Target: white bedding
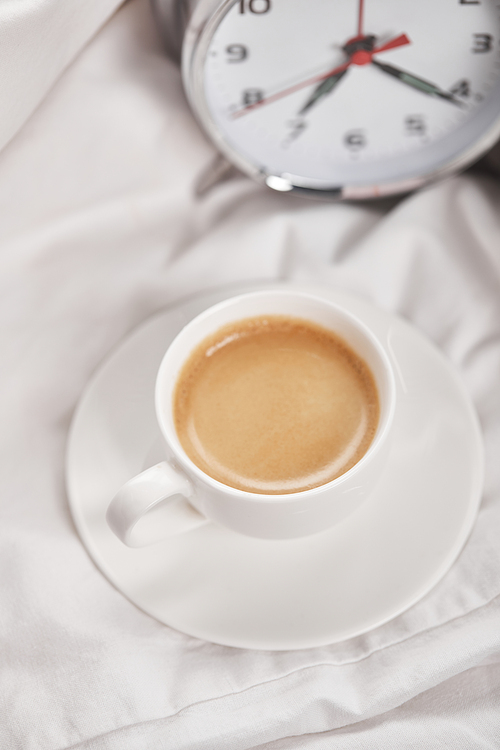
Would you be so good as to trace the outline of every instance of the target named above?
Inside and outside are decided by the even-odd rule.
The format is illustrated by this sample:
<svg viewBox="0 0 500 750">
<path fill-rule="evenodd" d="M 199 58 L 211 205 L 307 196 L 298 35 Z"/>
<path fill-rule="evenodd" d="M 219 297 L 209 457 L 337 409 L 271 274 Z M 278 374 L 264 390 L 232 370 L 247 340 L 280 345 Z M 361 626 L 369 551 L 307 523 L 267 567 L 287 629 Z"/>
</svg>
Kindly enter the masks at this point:
<svg viewBox="0 0 500 750">
<path fill-rule="evenodd" d="M 468 750 L 500 748 L 500 185 L 492 178 L 473 171 L 400 201 L 368 205 L 317 203 L 273 193 L 236 175 L 197 200 L 193 187 L 215 157 L 185 105 L 178 68 L 163 55 L 147 0 L 131 0 L 115 13 L 120 0 L 4 0 L 0 5 L 0 328 L 0 439 L 2 448 L 0 514 L 0 747 L 4 750 L 251 750 L 358 750 L 422 748 Z M 258 278 L 316 282 L 351 291 L 410 320 L 442 349 L 460 372 L 476 406 L 485 437 L 486 483 L 479 517 L 467 545 L 449 573 L 423 600 L 393 621 L 361 637 L 325 648 L 288 652 L 256 652 L 213 645 L 174 631 L 141 612 L 110 585 L 93 564 L 72 525 L 64 487 L 65 447 L 72 415 L 86 382 L 113 345 L 154 312 L 184 296 L 225 284 Z"/>
</svg>

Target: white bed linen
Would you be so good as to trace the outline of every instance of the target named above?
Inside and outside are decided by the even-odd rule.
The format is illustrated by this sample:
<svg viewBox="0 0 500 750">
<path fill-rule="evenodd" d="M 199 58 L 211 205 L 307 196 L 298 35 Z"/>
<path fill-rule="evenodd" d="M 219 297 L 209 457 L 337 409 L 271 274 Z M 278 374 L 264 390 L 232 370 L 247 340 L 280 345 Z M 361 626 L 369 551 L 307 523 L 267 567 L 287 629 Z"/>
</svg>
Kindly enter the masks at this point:
<svg viewBox="0 0 500 750">
<path fill-rule="evenodd" d="M 2 460 L 0 466 L 0 747 L 4 750 L 251 750 L 415 748 L 491 749 L 500 748 L 500 186 L 494 180 L 470 172 L 399 202 L 362 206 L 314 203 L 272 193 L 238 176 L 216 187 L 200 201 L 192 189 L 215 155 L 200 133 L 184 101 L 178 69 L 163 56 L 146 0 L 132 0 L 117 12 L 77 57 L 77 53 L 118 4 L 118 0 L 42 0 L 19 3 L 4 1 L 0 7 L 0 107 L 2 111 L 0 168 L 0 439 Z M 108 583 L 91 562 L 71 522 L 64 487 L 64 459 L 69 423 L 84 386 L 109 349 L 152 313 L 184 296 L 216 286 L 253 279 L 287 279 L 325 284 L 359 293 L 381 307 L 406 317 L 428 335 L 458 367 L 478 410 L 484 434 L 487 465 L 484 498 L 475 528 L 460 558 L 440 584 L 410 611 L 368 634 L 334 646 L 294 652 L 254 652 L 213 645 L 172 630 L 139 611 Z"/>
</svg>

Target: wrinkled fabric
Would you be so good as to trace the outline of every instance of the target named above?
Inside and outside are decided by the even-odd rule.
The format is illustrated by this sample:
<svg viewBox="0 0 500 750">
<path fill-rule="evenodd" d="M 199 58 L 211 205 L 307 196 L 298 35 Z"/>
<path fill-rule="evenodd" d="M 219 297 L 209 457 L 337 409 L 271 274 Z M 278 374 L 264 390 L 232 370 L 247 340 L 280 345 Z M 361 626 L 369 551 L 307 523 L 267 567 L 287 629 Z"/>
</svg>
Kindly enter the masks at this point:
<svg viewBox="0 0 500 750">
<path fill-rule="evenodd" d="M 61 73 L 122 2 L 122 0 L 73 0 L 66 2 L 57 0 L 2 0 L 0 7 L 0 147 L 4 146 L 16 133 L 42 100 Z"/>
<path fill-rule="evenodd" d="M 251 750 L 415 748 L 491 749 L 500 747 L 500 187 L 496 179 L 473 171 L 398 201 L 359 205 L 319 203 L 273 193 L 236 174 L 199 198 L 194 191 L 216 156 L 196 124 L 185 101 L 178 68 L 165 57 L 146 0 L 129 1 L 100 29 L 119 2 L 41 0 L 0 5 L 0 37 L 12 40 L 0 52 L 1 151 L 0 156 L 0 487 L 0 747 L 9 750 Z M 383 309 L 405 317 L 431 339 L 456 366 L 476 406 L 484 436 L 487 475 L 479 516 L 464 550 L 445 578 L 409 611 L 367 634 L 336 645 L 291 652 L 252 651 L 214 645 L 177 632 L 139 611 L 100 574 L 88 555 L 72 523 L 65 492 L 65 449 L 72 415 L 89 378 L 109 351 L 147 317 L 187 296 L 215 287 L 259 279 L 315 283 L 356 293 Z"/>
</svg>

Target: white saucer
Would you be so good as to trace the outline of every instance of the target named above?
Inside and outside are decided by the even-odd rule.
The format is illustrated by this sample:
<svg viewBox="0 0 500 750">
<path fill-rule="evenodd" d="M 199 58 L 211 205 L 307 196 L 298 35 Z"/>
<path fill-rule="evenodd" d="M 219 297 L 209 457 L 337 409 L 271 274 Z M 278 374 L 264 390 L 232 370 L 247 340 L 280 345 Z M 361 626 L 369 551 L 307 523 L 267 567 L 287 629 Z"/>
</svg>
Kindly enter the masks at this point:
<svg viewBox="0 0 500 750">
<path fill-rule="evenodd" d="M 483 449 L 477 418 L 464 387 L 440 352 L 410 325 L 349 294 L 314 288 L 306 290 L 339 302 L 360 316 L 383 340 L 396 369 L 400 399 L 395 422 L 395 436 L 389 466 L 377 490 L 359 510 L 335 528 L 309 538 L 280 541 L 255 540 L 211 524 L 148 548 L 130 550 L 115 538 L 105 522 L 105 510 L 118 487 L 145 467 L 158 436 L 154 412 L 153 387 L 161 356 L 176 333 L 189 320 L 210 305 L 240 292 L 269 287 L 256 284 L 221 290 L 185 302 L 150 319 L 113 351 L 91 380 L 75 413 L 69 439 L 67 458 L 67 485 L 72 515 L 84 545 L 100 570 L 130 601 L 160 621 L 183 632 L 218 644 L 255 649 L 298 649 L 329 644 L 359 635 L 397 616 L 424 596 L 449 570 L 467 539 L 477 512 L 483 483 Z"/>
</svg>

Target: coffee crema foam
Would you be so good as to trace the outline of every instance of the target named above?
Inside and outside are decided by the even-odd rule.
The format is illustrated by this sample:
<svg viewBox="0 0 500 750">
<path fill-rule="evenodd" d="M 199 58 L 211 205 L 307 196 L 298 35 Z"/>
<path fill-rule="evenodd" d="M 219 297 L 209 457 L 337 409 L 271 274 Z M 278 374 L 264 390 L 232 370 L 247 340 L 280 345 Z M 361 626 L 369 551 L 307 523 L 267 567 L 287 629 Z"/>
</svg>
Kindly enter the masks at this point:
<svg viewBox="0 0 500 750">
<path fill-rule="evenodd" d="M 303 491 L 328 483 L 350 469 L 364 455 L 373 439 L 379 419 L 379 400 L 374 378 L 367 364 L 336 334 L 311 322 L 294 317 L 273 315 L 250 318 L 225 326 L 204 340 L 192 353 L 179 375 L 173 398 L 174 423 L 181 445 L 191 460 L 208 475 L 222 483 L 238 489 L 261 494 L 286 494 Z"/>
</svg>

